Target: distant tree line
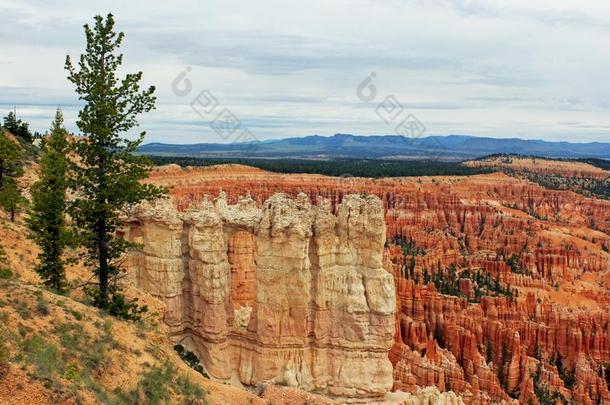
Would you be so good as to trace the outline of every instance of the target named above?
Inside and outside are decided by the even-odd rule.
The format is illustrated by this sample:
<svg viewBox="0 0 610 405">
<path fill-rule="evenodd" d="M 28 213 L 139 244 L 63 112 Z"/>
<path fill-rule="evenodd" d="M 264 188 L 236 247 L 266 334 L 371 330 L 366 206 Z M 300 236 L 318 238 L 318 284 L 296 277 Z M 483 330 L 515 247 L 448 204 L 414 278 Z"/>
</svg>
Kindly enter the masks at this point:
<svg viewBox="0 0 610 405">
<path fill-rule="evenodd" d="M 343 176 L 348 175 L 356 177 L 365 177 L 374 178 L 412 176 L 466 176 L 493 172 L 498 170 L 491 168 L 475 168 L 466 166 L 458 162 L 448 162 L 432 160 L 391 160 L 357 159 L 316 160 L 296 159 L 284 159 L 214 158 L 181 157 L 169 156 L 157 156 L 151 155 L 149 156 L 157 165 L 176 164 L 182 166 L 208 166 L 222 164 L 243 164 L 278 173 L 303 173 L 318 174 L 330 176 Z"/>
</svg>

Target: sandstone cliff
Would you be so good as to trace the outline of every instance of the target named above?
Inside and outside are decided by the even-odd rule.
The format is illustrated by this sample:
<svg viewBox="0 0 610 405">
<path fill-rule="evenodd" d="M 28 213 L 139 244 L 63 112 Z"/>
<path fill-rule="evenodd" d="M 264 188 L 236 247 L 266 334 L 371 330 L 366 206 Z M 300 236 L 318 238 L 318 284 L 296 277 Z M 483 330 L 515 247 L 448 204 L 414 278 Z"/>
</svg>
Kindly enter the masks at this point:
<svg viewBox="0 0 610 405">
<path fill-rule="evenodd" d="M 488 403 L 515 400 L 538 403 L 550 396 L 591 404 L 610 400 L 608 395 L 610 323 L 607 316 L 610 305 L 610 202 L 566 191 L 550 190 L 527 181 L 501 174 L 493 174 L 468 177 L 435 177 L 380 179 L 340 178 L 312 175 L 282 175 L 242 166 L 220 166 L 201 169 L 164 168 L 155 173 L 149 180 L 158 184 L 174 186 L 172 193 L 182 211 L 208 194 L 214 196 L 222 189 L 230 202 L 237 202 L 239 193 L 246 191 L 260 204 L 274 192 L 280 190 L 294 196 L 303 191 L 312 203 L 322 196 L 328 199 L 331 211 L 335 213 L 347 194 L 364 192 L 377 195 L 383 203 L 388 243 L 383 266 L 395 277 L 396 295 L 395 343 L 389 355 L 393 366 L 393 389 L 414 392 L 419 388 L 432 385 L 443 391 L 455 391 L 467 403 Z M 246 257 L 251 248 L 247 237 L 239 236 L 230 244 L 231 268 L 243 267 L 243 280 L 247 279 L 252 267 Z M 239 278 L 235 296 L 248 297 L 247 283 Z M 489 286 L 510 290 L 511 296 L 490 291 Z M 448 269 L 453 269 L 457 283 L 450 285 Z"/>
<path fill-rule="evenodd" d="M 320 393 L 348 402 L 381 399 L 392 386 L 392 365 L 387 357 L 394 338 L 395 290 L 392 276 L 383 269 L 383 251 L 386 233 L 382 201 L 376 197 L 346 196 L 332 214 L 329 201 L 322 199 L 314 206 L 304 193 L 292 198 L 281 194 L 273 195 L 259 207 L 250 196 L 239 199 L 235 205 L 229 205 L 222 193 L 213 203 L 203 199 L 196 205 L 179 212 L 169 200 L 138 207 L 133 211 L 125 237 L 142 245 L 142 250 L 131 255 L 128 267 L 136 284 L 165 302 L 167 306 L 166 321 L 175 340 L 184 342 L 196 350 L 209 373 L 220 379 L 228 379 L 235 374 L 246 386 L 269 381 Z"/>
</svg>

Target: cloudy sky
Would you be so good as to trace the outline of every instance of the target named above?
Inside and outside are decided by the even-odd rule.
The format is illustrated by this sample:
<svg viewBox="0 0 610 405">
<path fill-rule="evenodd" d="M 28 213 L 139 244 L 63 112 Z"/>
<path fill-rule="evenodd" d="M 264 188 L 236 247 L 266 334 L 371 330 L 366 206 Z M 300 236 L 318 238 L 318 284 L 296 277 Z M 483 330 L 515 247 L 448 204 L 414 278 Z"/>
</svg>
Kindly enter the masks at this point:
<svg viewBox="0 0 610 405">
<path fill-rule="evenodd" d="M 148 133 L 147 140 L 180 143 L 233 141 L 219 136 L 208 124 L 219 114 L 229 112 L 258 139 L 266 139 L 332 133 L 394 134 L 397 120 L 384 120 L 379 105 L 395 107 L 390 114 L 415 117 L 425 126 L 426 134 L 457 134 L 576 141 L 610 141 L 610 1 L 514 0 L 407 0 L 207 1 L 106 1 L 104 6 L 93 6 L 84 1 L 0 0 L 0 111 L 3 115 L 14 107 L 39 132 L 48 127 L 57 104 L 65 110 L 67 128 L 73 130 L 79 104 L 63 68 L 66 54 L 77 56 L 84 47 L 83 24 L 91 21 L 94 15 L 112 12 L 125 35 L 125 71 L 143 70 L 145 83 L 157 86 L 157 110 L 142 117 L 141 125 Z"/>
</svg>

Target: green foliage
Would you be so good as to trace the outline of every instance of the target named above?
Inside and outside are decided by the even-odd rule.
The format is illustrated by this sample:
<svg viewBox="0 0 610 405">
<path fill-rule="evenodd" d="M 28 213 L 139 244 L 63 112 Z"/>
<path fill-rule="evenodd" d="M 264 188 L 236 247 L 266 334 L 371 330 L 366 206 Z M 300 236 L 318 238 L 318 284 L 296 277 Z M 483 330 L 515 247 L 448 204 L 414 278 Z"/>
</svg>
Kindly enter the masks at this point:
<svg viewBox="0 0 610 405">
<path fill-rule="evenodd" d="M 206 404 L 206 392 L 198 386 L 192 383 L 187 377 L 180 375 L 176 376 L 176 370 L 171 364 L 167 363 L 162 366 L 157 366 L 152 368 L 143 375 L 136 388 L 130 392 L 126 393 L 121 393 L 117 398 L 115 403 L 120 404 L 133 404 L 137 403 L 155 405 L 169 402 L 172 397 L 172 393 L 183 396 L 184 403 L 190 403 L 194 402 Z"/>
<path fill-rule="evenodd" d="M 539 401 L 543 405 L 555 405 L 560 400 L 563 404 L 567 403 L 566 398 L 558 391 L 551 391 L 546 384 L 540 381 L 541 366 L 540 363 L 536 372 L 533 376 L 534 390 L 535 394 Z"/>
<path fill-rule="evenodd" d="M 606 170 L 610 171 L 610 160 L 605 159 L 591 158 L 585 158 L 581 159 L 577 159 L 577 161 L 583 162 L 600 168 Z"/>
<path fill-rule="evenodd" d="M 7 279 L 13 276 L 13 274 L 11 270 L 7 267 L 6 268 L 7 257 L 6 259 L 6 254 L 2 246 L 0 246 L 0 279 Z"/>
<path fill-rule="evenodd" d="M 357 159 L 310 160 L 302 159 L 281 159 L 213 158 L 149 156 L 157 165 L 176 164 L 183 166 L 207 166 L 230 163 L 248 165 L 272 172 L 285 173 L 308 173 L 332 176 L 344 176 L 348 174 L 357 177 L 370 177 L 374 178 L 404 176 L 432 176 L 436 175 L 451 176 L 465 176 L 492 172 L 492 169 L 484 168 L 474 168 L 463 165 L 459 162 L 449 162 L 430 160 L 391 160 Z"/>
<path fill-rule="evenodd" d="M 530 275 L 530 274 L 525 267 L 522 262 L 519 256 L 515 254 L 514 254 L 509 257 L 510 258 L 505 259 L 505 263 L 509 266 L 510 266 L 512 272 L 518 274 L 523 274 Z"/>
<path fill-rule="evenodd" d="M 493 345 L 491 341 L 489 340 L 487 340 L 486 345 L 486 362 L 489 364 L 493 362 L 493 356 L 494 354 L 493 349 Z"/>
<path fill-rule="evenodd" d="M 0 190 L 4 184 L 4 179 L 7 177 L 18 177 L 20 174 L 22 153 L 18 145 L 11 141 L 4 133 L 2 129 L 0 129 Z"/>
<path fill-rule="evenodd" d="M 35 377 L 41 380 L 52 380 L 54 376 L 63 374 L 65 365 L 59 349 L 53 344 L 40 335 L 35 335 L 30 338 L 25 340 L 23 344 L 23 350 L 29 363 L 33 365 L 35 369 Z"/>
<path fill-rule="evenodd" d="M 540 361 L 542 360 L 542 353 L 540 348 L 538 344 L 538 342 L 536 342 L 534 349 L 534 358 Z"/>
<path fill-rule="evenodd" d="M 168 364 L 164 367 L 156 367 L 147 372 L 140 381 L 138 385 L 138 390 L 143 398 L 145 398 L 147 403 L 154 405 L 169 401 L 171 397 L 169 385 L 171 384 L 175 370 Z"/>
<path fill-rule="evenodd" d="M 27 200 L 22 196 L 20 189 L 15 179 L 11 177 L 5 177 L 3 181 L 3 185 L 0 189 L 0 206 L 2 207 L 10 213 L 11 222 L 14 222 L 16 213 L 20 210 L 20 208 L 27 204 Z"/>
<path fill-rule="evenodd" d="M 50 314 L 50 308 L 49 310 L 48 300 L 47 302 L 41 294 L 37 298 L 36 311 L 39 315 L 46 316 Z"/>
<path fill-rule="evenodd" d="M 445 341 L 444 332 L 441 325 L 437 321 L 434 332 L 434 337 L 440 347 L 443 348 L 445 347 Z"/>
<path fill-rule="evenodd" d="M 421 247 L 417 247 L 415 243 L 412 239 L 399 236 L 392 238 L 392 243 L 401 247 L 404 256 L 417 256 L 422 255 L 422 256 L 426 254 L 426 249 Z"/>
<path fill-rule="evenodd" d="M 396 245 L 400 246 L 403 254 L 403 266 L 402 271 L 405 278 L 410 279 L 415 279 L 415 272 L 416 256 L 423 256 L 427 253 L 425 248 L 417 247 L 412 239 L 396 236 L 398 237 L 393 238 L 391 242 Z M 424 273 L 424 283 L 428 283 L 429 279 L 427 270 L 425 268 Z"/>
<path fill-rule="evenodd" d="M 178 391 L 187 399 L 205 399 L 206 393 L 202 388 L 197 385 L 192 383 L 186 376 L 181 375 L 176 378 L 175 384 Z"/>
<path fill-rule="evenodd" d="M 560 377 L 563 381 L 566 388 L 570 389 L 570 390 L 574 388 L 576 384 L 575 372 L 566 367 L 566 365 L 562 359 L 560 355 L 558 355 L 556 363 Z"/>
<path fill-rule="evenodd" d="M 137 303 L 138 299 L 130 300 L 126 299 L 124 295 L 116 291 L 115 287 L 111 285 L 110 291 L 112 292 L 110 301 L 106 309 L 108 313 L 118 318 L 128 320 L 132 320 L 136 321 L 141 319 L 141 315 L 147 312 L 149 308 L 145 305 L 140 307 Z M 100 290 L 95 290 L 94 294 L 99 294 Z"/>
<path fill-rule="evenodd" d="M 21 119 L 17 119 L 13 112 L 9 112 L 9 113 L 4 119 L 4 127 L 10 132 L 21 139 L 23 141 L 29 143 L 33 142 L 33 137 L 29 129 L 29 124 Z"/>
<path fill-rule="evenodd" d="M 23 301 L 17 301 L 16 304 L 15 308 L 18 313 L 22 319 L 30 319 L 31 317 L 31 313 L 30 309 L 27 304 Z"/>
<path fill-rule="evenodd" d="M 190 367 L 207 378 L 209 378 L 208 374 L 203 371 L 203 367 L 200 364 L 199 358 L 192 352 L 186 349 L 182 345 L 178 344 L 174 346 L 174 349 L 183 361 Z"/>
<path fill-rule="evenodd" d="M 67 322 L 55 326 L 54 333 L 58 336 L 61 346 L 72 356 L 79 359 L 86 370 L 91 371 L 98 370 L 108 365 L 110 360 L 107 355 L 109 351 L 117 346 L 117 344 L 110 331 L 110 327 L 105 326 L 99 337 L 95 338 L 83 330 L 82 324 L 71 322 Z"/>
<path fill-rule="evenodd" d="M 125 301 L 116 283 L 111 282 L 120 275 L 120 258 L 130 245 L 121 237 L 114 236 L 120 224 L 119 215 L 128 208 L 144 200 L 150 200 L 160 197 L 164 190 L 139 182 L 147 176 L 153 164 L 147 159 L 133 154 L 144 138 L 143 131 L 136 140 L 125 139 L 122 135 L 138 126 L 137 117 L 142 113 L 152 110 L 155 102 L 154 87 L 140 91 L 141 72 L 126 75 L 122 80 L 116 74 L 122 64 L 123 55 L 116 52 L 123 42 L 124 34 L 114 32 L 114 17 L 110 14 L 105 18 L 96 15 L 94 26 L 85 25 L 86 51 L 80 57 L 76 68 L 69 57 L 65 58 L 69 81 L 73 83 L 80 100 L 86 103 L 79 113 L 77 125 L 84 136 L 74 139 L 72 150 L 77 157 L 72 167 L 72 177 L 69 184 L 77 196 L 68 208 L 78 231 L 79 243 L 87 251 L 85 263 L 91 267 L 98 280 L 96 287 L 90 290 L 94 305 L 105 309 L 112 308 L 112 313 L 125 314 L 123 310 Z"/>
<path fill-rule="evenodd" d="M 9 363 L 9 350 L 2 335 L 0 335 L 0 381 L 8 369 Z"/>
<path fill-rule="evenodd" d="M 504 389 L 507 390 L 508 382 L 508 374 L 505 370 L 506 364 L 511 361 L 507 343 L 503 341 L 502 348 L 501 357 L 498 368 L 498 378 Z"/>
<path fill-rule="evenodd" d="M 498 278 L 494 279 L 488 274 L 479 270 L 475 272 L 467 269 L 458 274 L 456 269 L 453 265 L 448 268 L 435 273 L 432 278 L 435 288 L 442 294 L 460 297 L 465 297 L 464 293 L 459 288 L 459 279 L 469 279 L 473 281 L 474 293 L 474 297 L 467 297 L 470 302 L 480 302 L 480 299 L 485 296 L 503 296 L 512 300 L 516 297 L 516 292 L 508 286 L 503 285 Z"/>
<path fill-rule="evenodd" d="M 66 367 L 62 377 L 70 381 L 78 380 L 80 377 L 80 375 L 78 367 L 76 364 L 71 364 Z"/>
<path fill-rule="evenodd" d="M 66 226 L 66 197 L 68 160 L 67 155 L 68 146 L 67 133 L 63 126 L 63 113 L 58 108 L 50 133 L 43 146 L 40 167 L 40 180 L 33 185 L 31 190 L 32 198 L 32 203 L 27 221 L 31 236 L 41 249 L 36 270 L 46 286 L 58 292 L 62 292 L 65 288 L 65 274 L 63 253 L 70 240 L 70 235 Z"/>
<path fill-rule="evenodd" d="M 606 364 L 602 366 L 602 373 L 606 383 L 607 386 L 610 390 L 610 364 Z"/>
<path fill-rule="evenodd" d="M 22 152 L 19 146 L 10 140 L 0 128 L 0 206 L 10 213 L 11 221 L 14 221 L 16 211 L 27 202 L 21 194 L 16 178 L 23 174 L 22 167 Z"/>
</svg>

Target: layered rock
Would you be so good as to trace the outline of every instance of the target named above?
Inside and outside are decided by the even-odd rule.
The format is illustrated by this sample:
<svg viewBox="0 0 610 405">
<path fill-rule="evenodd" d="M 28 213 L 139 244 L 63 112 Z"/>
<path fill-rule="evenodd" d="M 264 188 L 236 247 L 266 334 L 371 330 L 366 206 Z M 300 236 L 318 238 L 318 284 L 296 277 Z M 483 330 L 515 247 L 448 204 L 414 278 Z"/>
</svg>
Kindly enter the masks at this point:
<svg viewBox="0 0 610 405">
<path fill-rule="evenodd" d="M 468 177 L 431 177 L 382 179 L 336 178 L 313 175 L 281 175 L 242 166 L 221 166 L 205 169 L 172 169 L 156 173 L 151 180 L 160 185 L 176 185 L 172 191 L 181 210 L 224 189 L 230 202 L 236 202 L 238 194 L 248 189 L 259 205 L 278 189 L 294 196 L 304 191 L 312 203 L 322 196 L 328 199 L 331 212 L 335 213 L 349 192 L 375 193 L 383 203 L 388 243 L 384 265 L 396 280 L 396 339 L 389 356 L 394 367 L 393 386 L 395 390 L 414 392 L 420 387 L 434 385 L 441 391 L 454 390 L 467 403 L 488 403 L 514 400 L 537 403 L 543 389 L 579 403 L 591 403 L 609 401 L 602 368 L 610 364 L 610 326 L 608 315 L 610 304 L 610 202 L 566 191 L 550 190 L 526 181 L 501 174 L 493 174 Z M 456 287 L 459 297 L 443 295 L 430 283 L 424 283 L 424 274 L 431 276 L 452 266 L 459 275 L 464 271 L 479 272 L 514 290 L 515 297 L 476 297 L 476 282 L 461 277 Z M 405 254 L 402 247 L 393 245 L 395 236 L 412 242 L 411 252 Z M 240 319 L 248 314 L 242 306 Z"/>
<path fill-rule="evenodd" d="M 321 393 L 346 401 L 362 401 L 382 398 L 392 386 L 392 367 L 387 354 L 393 343 L 395 303 L 395 290 L 392 276 L 384 270 L 382 260 L 386 233 L 383 204 L 377 197 L 346 196 L 332 214 L 330 202 L 321 199 L 315 206 L 304 193 L 294 198 L 279 194 L 272 196 L 259 207 L 251 197 L 243 197 L 231 206 L 222 194 L 213 204 L 205 199 L 197 205 L 179 212 L 169 200 L 136 207 L 128 223 L 127 238 L 142 245 L 142 250 L 131 255 L 129 264 L 136 284 L 164 301 L 168 307 L 165 319 L 177 341 L 183 341 L 196 350 L 208 372 L 217 378 L 228 379 L 236 373 L 243 384 L 250 385 L 270 381 Z"/>
</svg>

